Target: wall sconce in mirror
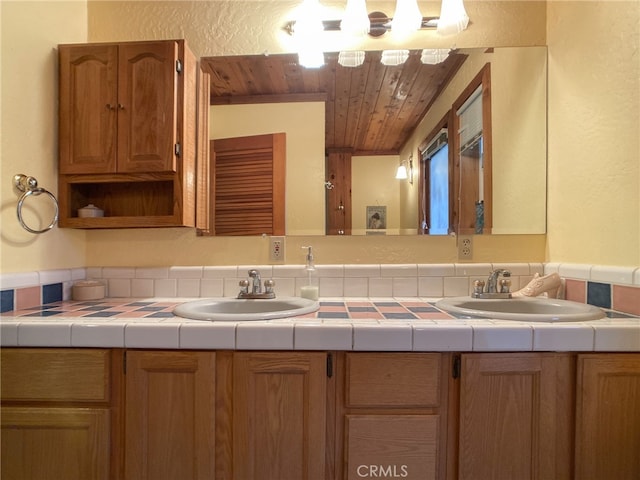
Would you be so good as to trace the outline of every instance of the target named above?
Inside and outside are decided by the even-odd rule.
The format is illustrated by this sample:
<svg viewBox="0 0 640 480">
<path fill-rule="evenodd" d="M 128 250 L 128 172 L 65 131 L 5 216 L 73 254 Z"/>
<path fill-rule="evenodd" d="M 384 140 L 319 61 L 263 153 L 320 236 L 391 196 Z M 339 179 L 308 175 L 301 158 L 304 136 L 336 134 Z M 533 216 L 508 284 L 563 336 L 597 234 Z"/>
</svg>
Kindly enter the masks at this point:
<svg viewBox="0 0 640 480">
<path fill-rule="evenodd" d="M 402 160 L 397 170 L 395 178 L 398 179 L 408 179 L 409 183 L 413 185 L 413 165 L 412 156 L 410 156 L 408 160 Z"/>
</svg>

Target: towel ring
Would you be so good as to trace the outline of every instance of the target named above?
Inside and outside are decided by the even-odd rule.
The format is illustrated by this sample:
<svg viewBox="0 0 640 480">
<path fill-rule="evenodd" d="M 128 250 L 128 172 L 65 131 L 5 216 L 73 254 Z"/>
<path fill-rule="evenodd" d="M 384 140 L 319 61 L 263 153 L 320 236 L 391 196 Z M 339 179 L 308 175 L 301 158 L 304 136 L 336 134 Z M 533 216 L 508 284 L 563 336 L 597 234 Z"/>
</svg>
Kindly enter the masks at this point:
<svg viewBox="0 0 640 480">
<path fill-rule="evenodd" d="M 57 223 L 59 215 L 59 208 L 57 199 L 52 193 L 45 189 L 38 186 L 37 180 L 33 177 L 22 174 L 18 174 L 14 176 L 14 185 L 19 191 L 24 192 L 18 200 L 17 209 L 17 217 L 20 224 L 27 231 L 34 234 L 41 234 L 51 229 Z M 40 230 L 36 230 L 29 227 L 25 222 L 22 215 L 22 211 L 23 205 L 27 197 L 34 195 L 36 196 L 44 194 L 51 198 L 53 202 L 55 210 L 54 216 L 50 224 L 46 227 Z"/>
</svg>

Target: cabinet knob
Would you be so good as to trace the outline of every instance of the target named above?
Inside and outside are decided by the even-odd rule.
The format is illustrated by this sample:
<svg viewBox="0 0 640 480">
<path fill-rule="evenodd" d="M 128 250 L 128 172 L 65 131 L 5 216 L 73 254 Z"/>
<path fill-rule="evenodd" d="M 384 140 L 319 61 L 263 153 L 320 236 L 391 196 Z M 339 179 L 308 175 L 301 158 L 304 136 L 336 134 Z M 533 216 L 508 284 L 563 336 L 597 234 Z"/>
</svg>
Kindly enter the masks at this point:
<svg viewBox="0 0 640 480">
<path fill-rule="evenodd" d="M 106 108 L 110 110 L 115 110 L 116 107 L 113 105 L 108 103 L 107 105 L 106 103 Z"/>
<path fill-rule="evenodd" d="M 123 110 L 125 109 L 124 105 L 119 103 L 118 104 L 118 109 Z"/>
</svg>

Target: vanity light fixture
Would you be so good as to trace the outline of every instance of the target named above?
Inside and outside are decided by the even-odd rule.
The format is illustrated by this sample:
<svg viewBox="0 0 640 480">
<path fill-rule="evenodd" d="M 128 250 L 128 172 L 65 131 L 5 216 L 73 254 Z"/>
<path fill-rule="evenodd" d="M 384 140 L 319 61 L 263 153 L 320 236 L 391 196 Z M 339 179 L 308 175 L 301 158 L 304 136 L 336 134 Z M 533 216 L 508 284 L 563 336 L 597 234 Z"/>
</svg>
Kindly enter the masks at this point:
<svg viewBox="0 0 640 480">
<path fill-rule="evenodd" d="M 343 31 L 356 35 L 369 35 L 375 37 L 382 35 L 388 31 L 393 30 L 397 33 L 401 31 L 413 31 L 421 29 L 437 29 L 438 34 L 445 35 L 456 34 L 467 28 L 469 21 L 464 5 L 463 0 L 442 0 L 441 17 L 422 17 L 416 0 L 396 0 L 396 10 L 392 18 L 381 12 L 372 12 L 367 15 L 366 0 L 348 0 L 343 18 L 336 20 L 324 20 L 319 13 L 320 5 L 318 0 L 303 0 L 303 4 L 297 19 L 286 23 L 284 29 L 288 34 L 293 36 L 307 28 L 307 21 L 323 26 L 320 31 Z"/>
<path fill-rule="evenodd" d="M 413 165 L 412 156 L 410 156 L 408 160 L 401 161 L 401 162 L 397 170 L 395 178 L 405 180 L 403 179 L 408 179 L 410 184 L 413 184 Z"/>
<path fill-rule="evenodd" d="M 300 65 L 310 68 L 317 68 L 324 65 L 324 55 L 321 47 L 320 35 L 326 31 L 343 31 L 351 35 L 368 35 L 378 37 L 391 30 L 395 34 L 401 37 L 418 30 L 436 28 L 440 35 L 455 35 L 468 27 L 469 19 L 462 0 L 442 0 L 441 17 L 422 17 L 416 0 L 396 0 L 396 8 L 392 18 L 381 12 L 375 11 L 367 14 L 366 0 L 347 0 L 344 16 L 341 20 L 322 20 L 322 9 L 319 0 L 303 0 L 295 21 L 288 22 L 284 29 L 297 40 Z M 406 50 L 392 50 L 382 56 L 382 63 L 386 65 L 399 65 L 406 61 L 404 54 L 397 54 Z M 423 52 L 423 63 L 435 64 L 442 54 L 431 54 L 427 55 Z M 355 55 L 346 66 L 360 66 L 357 62 L 358 55 Z"/>
<path fill-rule="evenodd" d="M 463 0 L 442 0 L 441 12 L 439 22 L 438 20 L 437 32 L 442 35 L 451 35 L 460 33 L 468 27 L 469 19 L 464 6 Z"/>
<path fill-rule="evenodd" d="M 392 33 L 401 36 L 406 36 L 420 29 L 422 25 L 422 14 L 421 14 L 416 0 L 396 0 L 396 7 L 391 24 Z"/>
<path fill-rule="evenodd" d="M 395 66 L 403 64 L 407 60 L 409 56 L 409 50 L 383 50 L 381 57 L 381 63 L 386 66 Z"/>
<path fill-rule="evenodd" d="M 434 65 L 438 64 L 444 61 L 449 55 L 451 49 L 423 49 L 421 55 L 421 61 L 423 64 Z"/>
<path fill-rule="evenodd" d="M 347 0 L 347 2 L 343 18 L 340 23 L 340 30 L 347 34 L 356 36 L 368 34 L 371 26 L 366 6 L 366 0 Z"/>
<path fill-rule="evenodd" d="M 296 22 L 297 27 L 294 34 L 298 47 L 298 56 L 300 65 L 309 68 L 318 68 L 324 65 L 324 55 L 318 41 L 319 36 L 324 30 L 322 19 L 322 9 L 319 0 L 304 0 L 300 8 Z"/>
</svg>

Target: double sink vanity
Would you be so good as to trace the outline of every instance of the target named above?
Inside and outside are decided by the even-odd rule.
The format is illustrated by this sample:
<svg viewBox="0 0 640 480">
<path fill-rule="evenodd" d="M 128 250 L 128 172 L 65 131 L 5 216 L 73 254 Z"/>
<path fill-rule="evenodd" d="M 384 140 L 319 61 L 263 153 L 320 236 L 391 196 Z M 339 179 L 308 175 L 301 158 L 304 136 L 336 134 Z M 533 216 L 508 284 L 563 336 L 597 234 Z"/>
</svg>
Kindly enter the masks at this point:
<svg viewBox="0 0 640 480">
<path fill-rule="evenodd" d="M 637 478 L 639 474 L 640 356 L 629 337 L 638 334 L 638 325 L 606 317 L 604 310 L 573 302 L 536 298 L 361 299 L 337 298 L 307 299 L 277 296 L 272 299 L 259 298 L 131 301 L 61 302 L 40 311 L 41 317 L 2 317 L 2 471 L 5 478 L 126 479 L 170 479 L 307 480 L 380 478 L 436 479 Z"/>
</svg>

